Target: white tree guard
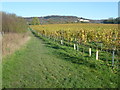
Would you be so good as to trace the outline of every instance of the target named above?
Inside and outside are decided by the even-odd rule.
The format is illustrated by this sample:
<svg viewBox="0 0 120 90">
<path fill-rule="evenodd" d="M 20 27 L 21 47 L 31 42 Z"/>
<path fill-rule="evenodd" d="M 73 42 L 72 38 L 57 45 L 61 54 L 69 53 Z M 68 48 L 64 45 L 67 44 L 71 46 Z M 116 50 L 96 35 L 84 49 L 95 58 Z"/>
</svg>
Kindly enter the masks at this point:
<svg viewBox="0 0 120 90">
<path fill-rule="evenodd" d="M 61 45 L 63 45 L 63 40 L 61 40 Z"/>
<path fill-rule="evenodd" d="M 89 48 L 89 55 L 91 58 L 91 48 Z"/>
<path fill-rule="evenodd" d="M 74 44 L 74 50 L 76 50 L 76 44 Z"/>
<path fill-rule="evenodd" d="M 96 52 L 96 60 L 98 60 L 98 49 Z"/>
</svg>

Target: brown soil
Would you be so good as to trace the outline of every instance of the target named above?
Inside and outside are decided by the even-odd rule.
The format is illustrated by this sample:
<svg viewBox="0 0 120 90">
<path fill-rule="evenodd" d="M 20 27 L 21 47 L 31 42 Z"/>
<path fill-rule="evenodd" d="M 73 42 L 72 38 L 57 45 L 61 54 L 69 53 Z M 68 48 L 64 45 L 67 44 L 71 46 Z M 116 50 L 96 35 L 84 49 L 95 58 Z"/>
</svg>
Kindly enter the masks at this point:
<svg viewBox="0 0 120 90">
<path fill-rule="evenodd" d="M 23 45 L 30 39 L 30 35 L 29 37 L 28 33 L 24 34 L 18 33 L 7 33 L 6 35 L 5 33 L 2 39 L 2 55 L 3 57 L 7 55 L 9 55 L 16 51 L 17 50 Z"/>
</svg>

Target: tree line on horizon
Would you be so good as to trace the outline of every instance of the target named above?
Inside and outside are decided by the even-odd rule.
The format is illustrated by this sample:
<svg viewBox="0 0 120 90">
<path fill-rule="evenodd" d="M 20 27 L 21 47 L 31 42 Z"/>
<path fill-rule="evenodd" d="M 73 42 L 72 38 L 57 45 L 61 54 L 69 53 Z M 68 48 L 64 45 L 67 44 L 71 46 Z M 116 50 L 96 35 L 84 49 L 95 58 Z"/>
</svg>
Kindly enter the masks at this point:
<svg viewBox="0 0 120 90">
<path fill-rule="evenodd" d="M 120 17 L 116 17 L 118 18 L 110 18 L 108 19 L 103 21 L 103 23 L 108 24 L 120 24 Z"/>
</svg>

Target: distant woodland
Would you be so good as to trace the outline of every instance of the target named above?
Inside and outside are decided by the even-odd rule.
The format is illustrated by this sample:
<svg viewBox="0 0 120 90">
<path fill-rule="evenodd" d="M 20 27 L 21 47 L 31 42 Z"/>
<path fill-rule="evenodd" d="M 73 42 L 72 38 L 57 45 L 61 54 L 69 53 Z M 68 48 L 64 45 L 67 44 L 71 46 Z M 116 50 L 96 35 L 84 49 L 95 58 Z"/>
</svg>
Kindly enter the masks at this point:
<svg viewBox="0 0 120 90">
<path fill-rule="evenodd" d="M 120 17 L 116 18 L 110 18 L 106 20 L 103 21 L 103 23 L 110 24 L 120 24 Z"/>
</svg>

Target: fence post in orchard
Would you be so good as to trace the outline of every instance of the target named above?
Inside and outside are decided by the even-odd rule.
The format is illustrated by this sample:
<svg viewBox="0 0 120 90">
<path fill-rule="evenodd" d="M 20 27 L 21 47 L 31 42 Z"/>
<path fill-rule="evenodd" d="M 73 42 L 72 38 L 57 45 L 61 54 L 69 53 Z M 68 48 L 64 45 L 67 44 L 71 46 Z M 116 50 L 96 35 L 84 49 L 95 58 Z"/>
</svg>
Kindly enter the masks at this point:
<svg viewBox="0 0 120 90">
<path fill-rule="evenodd" d="M 96 50 L 96 60 L 98 60 L 98 50 Z"/>
<path fill-rule="evenodd" d="M 89 48 L 89 55 L 91 58 L 91 48 Z"/>
<path fill-rule="evenodd" d="M 112 68 L 114 65 L 115 53 L 116 48 L 113 44 L 113 48 L 112 57 Z M 112 43 L 113 41 L 114 45 L 117 38 L 116 34 L 114 33 Z"/>
<path fill-rule="evenodd" d="M 114 62 L 115 54 L 115 49 L 113 49 L 112 56 L 112 66 L 114 66 Z"/>
<path fill-rule="evenodd" d="M 61 40 L 61 45 L 63 45 L 63 40 Z"/>
<path fill-rule="evenodd" d="M 77 51 L 79 51 L 79 47 L 77 43 Z"/>
<path fill-rule="evenodd" d="M 76 50 L 76 45 L 74 43 L 74 50 Z"/>
<path fill-rule="evenodd" d="M 56 37 L 54 37 L 54 43 L 56 41 Z"/>
<path fill-rule="evenodd" d="M 101 52 L 102 50 L 103 42 L 102 44 L 101 42 Z"/>
</svg>

